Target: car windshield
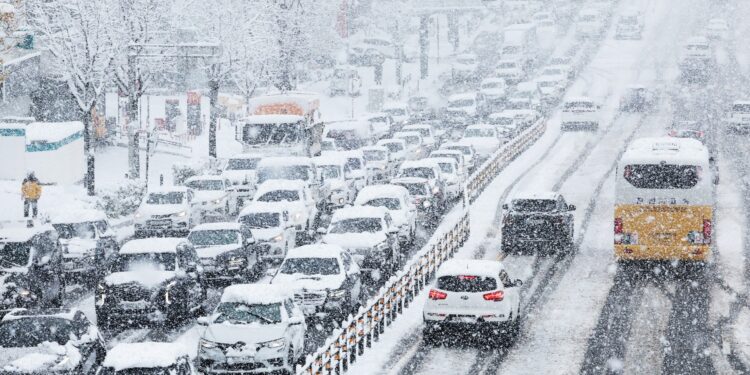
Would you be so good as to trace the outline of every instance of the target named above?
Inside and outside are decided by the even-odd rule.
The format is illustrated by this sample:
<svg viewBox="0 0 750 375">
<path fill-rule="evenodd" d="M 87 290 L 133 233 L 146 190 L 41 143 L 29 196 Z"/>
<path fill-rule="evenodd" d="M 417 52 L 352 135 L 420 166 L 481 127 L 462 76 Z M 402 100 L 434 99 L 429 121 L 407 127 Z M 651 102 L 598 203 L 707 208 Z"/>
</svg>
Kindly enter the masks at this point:
<svg viewBox="0 0 750 375">
<path fill-rule="evenodd" d="M 446 146 L 445 149 L 462 151 L 461 152 L 465 155 L 469 156 L 471 155 L 471 151 L 470 147 L 466 146 Z"/>
<path fill-rule="evenodd" d="M 626 25 L 636 25 L 638 22 L 638 17 L 636 16 L 622 16 L 619 20 L 619 24 Z"/>
<path fill-rule="evenodd" d="M 408 103 L 410 107 L 417 108 L 421 108 L 426 107 L 428 103 L 427 98 L 423 97 L 413 97 L 409 99 Z"/>
<path fill-rule="evenodd" d="M 564 109 L 590 109 L 594 108 L 594 104 L 592 102 L 584 101 L 574 101 L 572 102 L 566 102 L 564 106 Z"/>
<path fill-rule="evenodd" d="M 299 201 L 300 199 L 299 192 L 296 190 L 275 190 L 264 193 L 255 200 L 261 202 L 271 202 L 294 201 Z"/>
<path fill-rule="evenodd" d="M 53 224 L 53 226 L 58 233 L 59 237 L 63 239 L 81 238 L 84 239 L 92 239 L 96 237 L 96 226 L 100 226 L 100 224 L 93 222 L 82 222 L 80 223 L 65 223 Z"/>
<path fill-rule="evenodd" d="M 310 257 L 308 258 L 287 258 L 282 265 L 279 272 L 283 274 L 324 275 L 336 275 L 340 273 L 340 268 L 336 258 L 316 258 Z"/>
<path fill-rule="evenodd" d="M 253 323 L 264 324 L 276 324 L 281 322 L 281 303 L 261 304 L 249 304 L 234 302 L 222 302 L 217 307 L 215 311 L 216 317 L 213 322 L 217 324 L 223 323 L 238 324 L 249 324 Z"/>
<path fill-rule="evenodd" d="M 597 17 L 594 15 L 582 15 L 579 19 L 580 22 L 595 22 L 597 21 Z"/>
<path fill-rule="evenodd" d="M 439 165 L 442 172 L 452 174 L 454 171 L 453 165 L 451 163 L 439 162 L 438 165 Z"/>
<path fill-rule="evenodd" d="M 363 152 L 365 161 L 382 161 L 386 159 L 387 154 L 385 151 L 379 150 L 367 150 Z"/>
<path fill-rule="evenodd" d="M 750 113 L 750 103 L 746 104 L 735 104 L 732 106 L 732 110 L 733 112 L 742 113 Z"/>
<path fill-rule="evenodd" d="M 434 152 L 430 154 L 430 157 L 453 158 L 452 159 L 456 160 L 457 164 L 461 162 L 461 155 L 457 154 L 451 153 Z"/>
<path fill-rule="evenodd" d="M 502 53 L 505 54 L 512 54 L 519 53 L 521 50 L 522 49 L 518 46 L 506 46 L 502 48 Z"/>
<path fill-rule="evenodd" d="M 419 137 L 415 136 L 400 136 L 399 138 L 404 140 L 407 144 L 412 145 L 418 145 L 419 143 Z"/>
<path fill-rule="evenodd" d="M 347 159 L 347 161 L 346 165 L 352 170 L 358 170 L 362 169 L 362 163 L 360 159 L 356 157 L 351 157 Z"/>
<path fill-rule="evenodd" d="M 400 177 L 415 177 L 431 179 L 436 177 L 433 169 L 428 167 L 409 167 L 407 168 L 403 168 L 400 173 Z"/>
<path fill-rule="evenodd" d="M 62 345 L 64 345 L 72 339 L 76 339 L 76 331 L 72 322 L 66 319 L 53 317 L 28 317 L 24 318 L 7 320 L 0 323 L 0 347 L 6 348 L 25 347 L 34 347 L 45 342 L 53 342 Z"/>
<path fill-rule="evenodd" d="M 388 148 L 391 153 L 395 153 L 404 150 L 404 146 L 402 143 L 398 142 L 391 142 L 389 143 L 382 143 L 381 145 L 387 148 Z"/>
<path fill-rule="evenodd" d="M 420 128 L 409 128 L 408 131 L 412 131 L 417 132 L 424 138 L 425 137 L 429 137 L 430 135 L 430 129 L 426 128 Z M 403 130 L 406 131 L 406 129 Z"/>
<path fill-rule="evenodd" d="M 472 57 L 460 57 L 462 58 L 458 58 L 457 61 L 458 63 L 468 65 L 473 64 L 477 61 Z"/>
<path fill-rule="evenodd" d="M 555 210 L 557 204 L 555 200 L 547 199 L 517 199 L 512 202 L 513 211 L 520 212 L 549 212 Z"/>
<path fill-rule="evenodd" d="M 516 110 L 531 109 L 531 102 L 528 98 L 524 97 L 521 95 L 516 95 L 510 99 L 513 99 L 508 103 L 507 108 L 507 109 Z"/>
<path fill-rule="evenodd" d="M 467 128 L 464 133 L 464 137 L 470 138 L 471 137 L 485 137 L 489 138 L 491 137 L 495 137 L 495 133 L 492 129 L 472 128 Z"/>
<path fill-rule="evenodd" d="M 251 229 L 258 229 L 275 228 L 280 226 L 280 214 L 278 213 L 268 212 L 270 213 L 255 213 L 244 215 L 239 218 L 239 222 Z"/>
<path fill-rule="evenodd" d="M 6 268 L 23 267 L 29 264 L 31 252 L 31 247 L 29 243 L 23 242 L 10 242 L 6 243 L 0 243 L 0 268 Z"/>
<path fill-rule="evenodd" d="M 236 159 L 229 159 L 225 170 L 255 170 L 261 158 L 240 158 Z"/>
<path fill-rule="evenodd" d="M 458 100 L 450 101 L 449 104 L 449 108 L 455 108 L 470 107 L 474 105 L 474 100 L 470 99 L 460 99 Z"/>
<path fill-rule="evenodd" d="M 501 82 L 493 81 L 489 82 L 487 82 L 483 83 L 481 87 L 482 89 L 486 89 L 503 88 L 504 86 L 505 85 Z"/>
<path fill-rule="evenodd" d="M 174 375 L 176 372 L 176 365 L 170 365 L 172 366 L 164 367 L 160 366 L 156 367 L 138 367 L 116 370 L 112 367 L 104 367 L 98 375 Z"/>
<path fill-rule="evenodd" d="M 262 167 L 258 172 L 258 183 L 261 183 L 267 180 L 273 179 L 292 180 L 302 180 L 307 181 L 310 177 L 310 167 L 306 165 L 292 165 L 294 166 Z"/>
<path fill-rule="evenodd" d="M 338 179 L 341 175 L 341 167 L 337 165 L 326 165 L 318 167 L 319 175 L 324 179 Z"/>
<path fill-rule="evenodd" d="M 688 189 L 694 187 L 700 180 L 700 167 L 692 165 L 648 164 L 643 164 L 639 165 L 627 165 L 624 169 L 623 174 L 625 179 L 632 185 L 637 188 L 646 189 Z"/>
<path fill-rule="evenodd" d="M 557 82 L 553 81 L 539 81 L 538 84 L 539 87 L 543 87 L 545 88 L 549 87 L 553 87 L 557 85 Z"/>
<path fill-rule="evenodd" d="M 224 191 L 224 183 L 220 180 L 193 180 L 185 184 L 190 188 L 194 190 L 205 191 Z"/>
<path fill-rule="evenodd" d="M 362 205 L 376 207 L 383 207 L 390 210 L 401 210 L 400 200 L 397 198 L 377 198 L 368 201 Z"/>
<path fill-rule="evenodd" d="M 151 271 L 172 271 L 176 270 L 175 253 L 166 253 L 155 252 L 151 253 L 119 254 L 114 263 L 112 272 L 128 272 Z"/>
<path fill-rule="evenodd" d="M 425 184 L 421 183 L 401 183 L 403 184 L 399 184 L 404 187 L 408 190 L 410 195 L 415 196 L 424 196 L 428 194 L 428 188 Z"/>
<path fill-rule="evenodd" d="M 335 141 L 325 141 L 321 142 L 321 151 L 334 151 L 336 150 L 336 146 L 334 142 Z"/>
<path fill-rule="evenodd" d="M 564 73 L 559 69 L 553 68 L 549 68 L 544 70 L 543 75 L 560 75 Z"/>
<path fill-rule="evenodd" d="M 705 51 L 709 50 L 709 46 L 704 44 L 697 44 L 695 45 L 687 45 L 686 48 L 687 50 L 692 51 Z"/>
<path fill-rule="evenodd" d="M 215 246 L 237 244 L 239 241 L 239 233 L 235 230 L 226 229 L 224 230 L 202 230 L 194 231 L 189 234 L 188 239 L 195 247 Z"/>
<path fill-rule="evenodd" d="M 329 233 L 339 234 L 344 233 L 363 233 L 367 232 L 372 233 L 376 233 L 383 230 L 381 219 L 377 218 L 352 218 L 350 219 L 344 219 L 332 223 Z"/>
<path fill-rule="evenodd" d="M 491 291 L 497 289 L 497 283 L 494 278 L 469 275 L 458 275 L 454 276 L 443 276 L 438 278 L 436 285 L 438 289 L 450 292 L 470 293 Z"/>
<path fill-rule="evenodd" d="M 382 111 L 392 116 L 404 116 L 406 115 L 406 111 L 404 109 L 400 108 L 392 108 L 388 109 L 385 109 Z"/>
<path fill-rule="evenodd" d="M 169 192 L 165 193 L 149 193 L 146 203 L 154 205 L 174 205 L 183 203 L 184 195 L 186 195 L 182 192 Z"/>
<path fill-rule="evenodd" d="M 502 117 L 499 116 L 495 117 L 490 117 L 489 122 L 494 125 L 512 125 L 514 121 L 515 120 L 511 117 Z"/>
<path fill-rule="evenodd" d="M 243 130 L 243 141 L 249 145 L 256 145 L 260 146 L 269 145 L 288 145 L 297 144 L 301 139 L 305 139 L 301 136 L 302 130 L 302 123 L 278 124 L 270 123 L 272 124 L 247 124 Z"/>
</svg>

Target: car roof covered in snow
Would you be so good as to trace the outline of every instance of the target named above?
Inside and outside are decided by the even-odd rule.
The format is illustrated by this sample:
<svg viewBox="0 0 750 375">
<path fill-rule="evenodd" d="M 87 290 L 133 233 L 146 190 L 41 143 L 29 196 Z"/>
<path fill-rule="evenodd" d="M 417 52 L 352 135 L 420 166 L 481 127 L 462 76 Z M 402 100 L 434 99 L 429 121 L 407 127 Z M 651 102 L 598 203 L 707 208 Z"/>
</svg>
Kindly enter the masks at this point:
<svg viewBox="0 0 750 375">
<path fill-rule="evenodd" d="M 240 153 L 231 156 L 227 159 L 262 159 L 263 155 L 256 153 Z"/>
<path fill-rule="evenodd" d="M 51 215 L 51 221 L 53 224 L 76 223 L 99 221 L 103 221 L 107 220 L 106 214 L 102 211 L 94 209 L 73 209 L 69 208 L 64 211 L 55 212 L 55 213 Z"/>
<path fill-rule="evenodd" d="M 578 102 L 592 102 L 593 104 L 594 100 L 592 98 L 584 96 L 579 96 L 577 97 L 570 97 L 564 101 L 567 103 Z"/>
<path fill-rule="evenodd" d="M 451 149 L 444 149 L 440 148 L 442 149 L 433 150 L 430 154 L 430 156 L 442 154 L 445 155 L 459 155 L 463 156 L 464 155 L 462 151 Z"/>
<path fill-rule="evenodd" d="M 431 156 L 422 160 L 430 161 L 434 161 L 438 163 L 447 163 L 457 165 L 458 163 L 454 158 L 448 157 Z M 442 168 L 441 171 L 442 173 Z"/>
<path fill-rule="evenodd" d="M 288 250 L 286 258 L 324 258 L 322 257 L 331 258 L 339 258 L 342 252 L 347 251 L 338 245 L 317 243 L 318 244 L 313 244 L 305 245 Z"/>
<path fill-rule="evenodd" d="M 404 145 L 406 144 L 406 141 L 402 139 L 398 138 L 385 138 L 387 139 L 382 139 L 377 142 L 377 145 L 383 145 L 391 143 L 398 143 Z"/>
<path fill-rule="evenodd" d="M 395 133 L 392 135 L 396 138 L 403 137 L 412 137 L 417 136 L 421 138 L 421 133 L 420 133 L 416 131 L 400 131 Z"/>
<path fill-rule="evenodd" d="M 620 164 L 631 164 L 635 163 L 652 164 L 658 164 L 662 162 L 694 163 L 696 165 L 703 165 L 708 163 L 709 154 L 707 149 L 700 141 L 689 138 L 661 137 L 651 137 L 649 138 L 641 138 L 633 141 L 621 158 Z"/>
<path fill-rule="evenodd" d="M 560 193 L 549 191 L 524 191 L 515 194 L 509 199 L 514 200 L 556 200 Z"/>
<path fill-rule="evenodd" d="M 412 184 L 429 183 L 429 180 L 425 178 L 419 177 L 399 177 L 397 178 L 393 178 L 391 181 L 392 184 Z"/>
<path fill-rule="evenodd" d="M 501 112 L 495 112 L 488 115 L 489 120 L 490 119 L 507 118 L 515 118 L 515 114 L 513 113 L 508 112 L 505 110 Z"/>
<path fill-rule="evenodd" d="M 250 214 L 259 213 L 277 213 L 282 214 L 286 209 L 284 205 L 281 205 L 276 202 L 261 202 L 253 201 L 246 206 L 242 209 L 238 216 L 245 216 Z"/>
<path fill-rule="evenodd" d="M 192 176 L 185 180 L 185 184 L 193 181 L 222 181 L 222 182 L 226 179 L 220 175 L 200 175 L 196 176 Z"/>
<path fill-rule="evenodd" d="M 56 231 L 51 225 L 35 225 L 32 227 L 27 227 L 26 222 L 17 222 L 6 222 L 0 223 L 0 243 L 7 242 L 25 242 L 30 240 L 34 236 L 38 234 L 50 231 Z"/>
<path fill-rule="evenodd" d="M 421 159 L 419 160 L 408 160 L 403 162 L 399 168 L 400 170 L 408 168 L 435 168 L 439 169 L 440 168 L 436 161 L 428 159 Z"/>
<path fill-rule="evenodd" d="M 157 186 L 155 187 L 150 187 L 147 192 L 148 193 L 160 193 L 181 192 L 186 193 L 189 189 L 185 186 Z"/>
<path fill-rule="evenodd" d="M 347 158 L 363 158 L 363 154 L 361 150 L 357 149 L 353 150 L 348 150 L 332 151 L 325 154 L 328 155 L 333 155 L 331 156 L 338 155 Z"/>
<path fill-rule="evenodd" d="M 686 45 L 699 44 L 704 44 L 708 45 L 709 43 L 708 39 L 706 37 L 702 36 L 694 36 L 689 38 L 688 38 L 684 44 Z"/>
<path fill-rule="evenodd" d="M 301 180 L 287 180 L 274 179 L 270 180 L 267 180 L 263 182 L 257 187 L 256 191 L 256 195 L 265 193 L 270 191 L 283 190 L 302 190 L 306 187 L 306 183 Z"/>
<path fill-rule="evenodd" d="M 347 120 L 342 120 L 327 122 L 325 125 L 325 132 L 332 130 L 356 130 L 360 131 L 363 129 L 367 129 L 367 119 L 345 119 Z"/>
<path fill-rule="evenodd" d="M 402 186 L 391 184 L 386 184 L 382 185 L 375 185 L 367 186 L 360 190 L 356 197 L 355 204 L 361 204 L 374 199 L 383 198 L 396 198 L 410 195 L 409 194 L 408 190 Z"/>
<path fill-rule="evenodd" d="M 58 142 L 66 138 L 83 131 L 84 127 L 83 123 L 79 121 L 73 121 L 69 122 L 32 122 L 26 126 L 26 142 L 29 143 L 37 141 Z"/>
<path fill-rule="evenodd" d="M 243 224 L 235 222 L 214 222 L 212 223 L 206 223 L 200 224 L 192 228 L 191 231 L 192 232 L 210 230 L 233 230 L 240 231 Z"/>
<path fill-rule="evenodd" d="M 449 96 L 448 100 L 449 102 L 463 100 L 476 100 L 476 94 L 472 93 L 459 93 L 461 94 L 456 94 Z"/>
<path fill-rule="evenodd" d="M 119 251 L 120 254 L 130 254 L 153 253 L 175 253 L 179 244 L 187 243 L 186 238 L 145 238 L 143 239 L 134 239 L 123 244 Z"/>
<path fill-rule="evenodd" d="M 360 148 L 360 150 L 364 152 L 371 151 L 380 151 L 389 152 L 389 150 L 387 147 L 379 145 L 374 145 L 376 146 L 368 146 Z"/>
<path fill-rule="evenodd" d="M 314 156 L 313 160 L 316 166 L 327 165 L 343 165 L 347 163 L 347 157 L 344 155 L 337 152 L 331 152 L 315 157 Z"/>
<path fill-rule="evenodd" d="M 385 208 L 381 207 L 363 206 L 355 206 L 342 208 L 337 210 L 333 213 L 331 221 L 334 222 L 341 220 L 349 219 L 364 218 L 381 218 L 385 216 L 389 211 Z"/>
<path fill-rule="evenodd" d="M 26 318 L 43 317 L 49 317 L 60 318 L 73 321 L 76 313 L 81 310 L 74 308 L 36 308 L 32 309 L 20 308 L 16 308 L 8 312 L 2 319 L 2 321 L 14 320 Z"/>
<path fill-rule="evenodd" d="M 446 261 L 440 266 L 437 272 L 437 277 L 466 275 L 467 276 L 476 276 L 492 278 L 497 278 L 501 271 L 505 269 L 504 265 L 500 261 L 473 259 L 457 259 L 453 258 Z"/>
<path fill-rule="evenodd" d="M 403 126 L 401 132 L 406 132 L 412 129 L 432 129 L 432 126 L 428 124 L 418 123 L 420 124 L 412 124 Z"/>
<path fill-rule="evenodd" d="M 137 368 L 162 368 L 171 366 L 177 362 L 180 357 L 187 356 L 186 352 L 181 345 L 165 342 L 140 342 L 138 343 L 121 343 L 108 350 L 105 360 L 103 362 L 103 367 L 112 368 L 116 371 Z"/>
<path fill-rule="evenodd" d="M 258 168 L 269 167 L 271 168 L 276 167 L 282 167 L 298 165 L 303 165 L 307 166 L 312 164 L 312 159 L 307 157 L 291 156 L 278 156 L 274 157 L 266 157 L 261 160 L 258 165 Z"/>
<path fill-rule="evenodd" d="M 220 299 L 222 303 L 242 303 L 247 305 L 266 304 L 279 303 L 292 297 L 292 292 L 287 287 L 271 284 L 235 284 L 225 288 Z"/>
</svg>

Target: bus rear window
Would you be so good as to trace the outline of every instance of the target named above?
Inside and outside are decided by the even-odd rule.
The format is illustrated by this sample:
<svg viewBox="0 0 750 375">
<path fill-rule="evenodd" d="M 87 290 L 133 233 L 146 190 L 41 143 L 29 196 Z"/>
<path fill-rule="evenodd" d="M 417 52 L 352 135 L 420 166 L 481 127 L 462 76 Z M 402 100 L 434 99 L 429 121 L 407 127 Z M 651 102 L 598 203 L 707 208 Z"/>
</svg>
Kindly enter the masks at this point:
<svg viewBox="0 0 750 375">
<path fill-rule="evenodd" d="M 701 167 L 689 165 L 667 165 L 646 164 L 642 165 L 628 165 L 624 168 L 623 175 L 626 180 L 632 185 L 637 188 L 646 189 L 688 189 L 694 187 L 700 179 Z"/>
<path fill-rule="evenodd" d="M 437 287 L 438 289 L 450 292 L 483 292 L 495 290 L 497 287 L 496 279 L 492 278 L 477 276 L 465 275 L 467 276 L 443 276 L 437 279 Z"/>
</svg>

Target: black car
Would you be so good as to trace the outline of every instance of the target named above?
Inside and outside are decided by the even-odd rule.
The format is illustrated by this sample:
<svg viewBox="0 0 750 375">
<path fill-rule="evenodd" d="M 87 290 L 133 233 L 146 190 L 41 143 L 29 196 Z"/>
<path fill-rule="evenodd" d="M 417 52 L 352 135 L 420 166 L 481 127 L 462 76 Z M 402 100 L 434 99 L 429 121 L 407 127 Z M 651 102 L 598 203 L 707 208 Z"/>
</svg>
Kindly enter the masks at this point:
<svg viewBox="0 0 750 375">
<path fill-rule="evenodd" d="M 109 327 L 117 321 L 124 324 L 140 320 L 168 325 L 174 325 L 204 309 L 206 301 L 206 291 L 203 278 L 203 271 L 194 247 L 183 238 L 148 238 L 129 241 L 123 245 L 110 267 L 109 272 L 96 287 L 95 302 L 97 320 L 101 328 Z"/>
<path fill-rule="evenodd" d="M 104 212 L 93 210 L 74 210 L 53 219 L 52 225 L 58 233 L 63 250 L 63 268 L 66 282 L 78 282 L 94 286 L 120 247 L 115 234 L 111 228 Z"/>
<path fill-rule="evenodd" d="M 94 374 L 106 355 L 106 346 L 98 330 L 81 311 L 74 309 L 41 309 L 37 310 L 15 309 L 4 316 L 0 324 L 0 360 L 1 374 Z"/>
<path fill-rule="evenodd" d="M 574 205 L 567 204 L 562 196 L 557 193 L 550 192 L 524 195 L 511 200 L 510 204 L 502 205 L 505 211 L 501 226 L 502 240 L 502 248 L 504 252 L 510 252 L 521 249 L 525 250 L 536 245 L 541 245 L 542 249 L 549 252 L 568 251 L 572 249 L 574 234 L 574 218 L 572 213 L 575 209 Z"/>
<path fill-rule="evenodd" d="M 59 241 L 57 233 L 53 227 L 48 225 L 32 227 L 27 227 L 23 224 L 16 227 L 11 226 L 0 229 L 0 316 L 17 307 L 29 308 L 34 307 L 58 307 L 62 305 L 64 294 L 64 281 L 61 276 L 63 268 L 62 248 Z"/>
<path fill-rule="evenodd" d="M 209 223 L 198 225 L 191 230 L 188 239 L 195 248 L 203 268 L 205 280 L 213 282 L 248 282 L 257 280 L 262 274 L 265 269 L 265 263 L 260 259 L 259 247 L 255 245 L 255 241 L 249 228 L 239 223 L 225 222 L 221 223 Z"/>
</svg>

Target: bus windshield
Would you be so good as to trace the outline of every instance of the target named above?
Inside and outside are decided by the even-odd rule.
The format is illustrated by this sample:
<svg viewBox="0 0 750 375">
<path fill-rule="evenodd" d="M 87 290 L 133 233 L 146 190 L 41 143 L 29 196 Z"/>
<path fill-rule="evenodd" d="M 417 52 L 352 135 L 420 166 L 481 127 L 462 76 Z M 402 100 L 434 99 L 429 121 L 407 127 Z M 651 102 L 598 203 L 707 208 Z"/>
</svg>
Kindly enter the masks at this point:
<svg viewBox="0 0 750 375">
<path fill-rule="evenodd" d="M 290 144 L 295 144 L 300 141 L 300 133 L 301 123 L 295 123 L 291 124 L 288 123 L 284 124 L 246 124 L 244 128 L 243 138 L 245 142 L 250 145 L 262 145 L 271 144 L 275 145 Z"/>
<path fill-rule="evenodd" d="M 688 165 L 670 165 L 643 164 L 639 165 L 629 165 L 625 166 L 623 173 L 625 180 L 635 187 L 643 189 L 688 189 L 693 187 L 699 182 L 701 170 L 700 166 Z"/>
</svg>

